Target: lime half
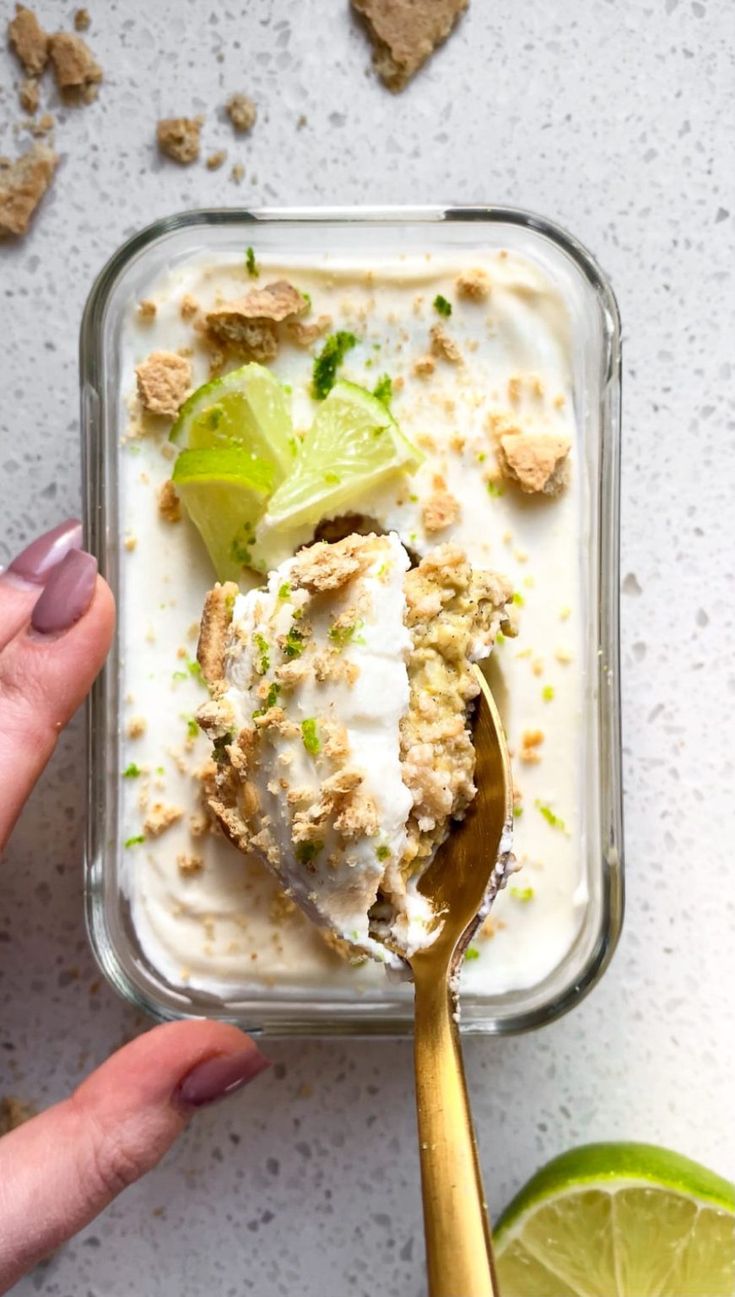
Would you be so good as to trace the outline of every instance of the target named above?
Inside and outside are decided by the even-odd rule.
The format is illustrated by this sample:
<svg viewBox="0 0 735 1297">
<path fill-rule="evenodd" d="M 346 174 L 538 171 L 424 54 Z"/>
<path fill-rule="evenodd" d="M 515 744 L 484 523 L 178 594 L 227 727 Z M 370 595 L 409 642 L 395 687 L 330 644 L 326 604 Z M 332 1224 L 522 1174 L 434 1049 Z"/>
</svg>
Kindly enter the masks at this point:
<svg viewBox="0 0 735 1297">
<path fill-rule="evenodd" d="M 251 565 L 250 548 L 253 542 L 257 522 L 264 512 L 267 500 L 274 486 L 274 468 L 270 463 L 257 459 L 241 448 L 184 450 L 176 459 L 172 476 L 177 492 L 190 517 L 202 536 L 220 581 L 241 579 L 243 568 Z"/>
<path fill-rule="evenodd" d="M 274 485 L 281 481 L 292 468 L 296 452 L 288 398 L 280 382 L 267 368 L 253 362 L 199 387 L 184 404 L 172 429 L 170 439 L 183 448 L 198 449 L 237 446 L 274 465 Z"/>
<path fill-rule="evenodd" d="M 313 425 L 301 444 L 296 462 L 286 480 L 278 487 L 269 504 L 265 527 L 279 529 L 313 525 L 345 508 L 358 508 L 363 501 L 365 492 L 394 473 L 416 470 L 422 459 L 420 452 L 405 438 L 386 406 L 364 388 L 342 380 L 337 383 L 319 407 Z"/>
<path fill-rule="evenodd" d="M 495 1244 L 499 1284 L 503 1297 L 732 1297 L 735 1292 L 735 1187 L 697 1163 L 649 1144 L 591 1144 L 561 1155 L 536 1174 L 510 1204 L 496 1227 Z"/>
</svg>

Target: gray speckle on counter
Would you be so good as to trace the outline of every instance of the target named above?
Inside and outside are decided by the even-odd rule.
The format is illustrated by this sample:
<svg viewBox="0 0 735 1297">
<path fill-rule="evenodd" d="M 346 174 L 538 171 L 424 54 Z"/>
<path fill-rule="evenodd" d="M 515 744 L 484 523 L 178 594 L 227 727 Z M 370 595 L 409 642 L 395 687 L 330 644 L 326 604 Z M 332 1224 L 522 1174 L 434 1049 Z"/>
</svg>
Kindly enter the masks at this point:
<svg viewBox="0 0 735 1297">
<path fill-rule="evenodd" d="M 62 164 L 27 239 L 0 247 L 0 561 L 79 506 L 77 325 L 93 277 L 124 237 L 158 217 L 190 206 L 455 201 L 526 205 L 569 226 L 610 272 L 621 304 L 625 337 L 622 599 L 628 911 L 619 953 L 595 994 L 562 1022 L 524 1039 L 467 1041 L 466 1053 L 489 1199 L 495 1213 L 541 1161 L 577 1142 L 611 1137 L 669 1144 L 727 1174 L 735 1162 L 731 1101 L 732 1049 L 723 1030 L 732 979 L 731 807 L 733 674 L 732 501 L 735 496 L 732 403 L 732 342 L 735 324 L 730 5 L 667 0 L 472 3 L 457 32 L 401 97 L 392 97 L 368 74 L 369 48 L 342 0 L 254 0 L 246 5 L 114 0 L 92 5 L 88 42 L 106 72 L 97 103 L 79 110 L 52 103 Z M 199 1115 L 163 1165 L 18 1287 L 18 1294 L 126 1297 L 136 1283 L 150 1297 L 368 1295 L 418 1297 L 425 1292 L 409 1043 L 334 1042 L 272 1044 L 278 1067 L 224 1105 Z M 81 726 L 65 736 L 9 847 L 0 888 L 0 1087 L 42 1106 L 59 1098 L 143 1022 L 104 985 L 87 950 L 81 899 Z M 159 160 L 154 147 L 157 117 L 205 113 L 201 154 L 227 147 L 228 163 L 218 173 Z M 0 154 L 16 150 L 16 67 L 0 48 Z M 253 96 L 260 114 L 251 136 L 236 137 L 222 115 L 224 100 L 236 89 Z M 53 27 L 61 22 L 58 6 L 39 0 L 38 12 Z M 229 177 L 238 160 L 246 167 L 239 188 Z"/>
</svg>

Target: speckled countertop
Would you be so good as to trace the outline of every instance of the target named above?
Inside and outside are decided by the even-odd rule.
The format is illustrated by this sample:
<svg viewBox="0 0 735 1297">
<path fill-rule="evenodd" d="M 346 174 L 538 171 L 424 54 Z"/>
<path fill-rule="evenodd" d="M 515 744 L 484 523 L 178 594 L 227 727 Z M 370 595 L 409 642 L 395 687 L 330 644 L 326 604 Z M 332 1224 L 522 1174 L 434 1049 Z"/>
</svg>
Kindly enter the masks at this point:
<svg viewBox="0 0 735 1297">
<path fill-rule="evenodd" d="M 30 236 L 15 246 L 0 246 L 0 555 L 4 560 L 36 533 L 79 508 L 76 331 L 91 278 L 124 237 L 156 217 L 192 206 L 448 201 L 509 203 L 537 210 L 568 226 L 593 250 L 612 277 L 622 311 L 625 341 L 622 599 L 628 908 L 624 933 L 613 965 L 589 999 L 565 1020 L 526 1038 L 467 1042 L 466 1055 L 490 1202 L 494 1212 L 543 1160 L 577 1142 L 605 1138 L 643 1139 L 670 1145 L 726 1174 L 735 1166 L 731 1081 L 735 1060 L 724 1030 L 733 981 L 732 786 L 733 671 L 732 502 L 735 495 L 732 406 L 735 237 L 733 178 L 732 12 L 716 0 L 633 0 L 629 3 L 474 0 L 458 34 L 401 98 L 391 97 L 367 74 L 368 48 L 341 0 L 263 0 L 214 6 L 199 0 L 115 0 L 94 6 L 89 40 L 106 73 L 96 105 L 58 112 L 59 173 Z M 274 1075 L 200 1118 L 160 1168 L 16 1290 L 67 1297 L 177 1296 L 423 1294 L 421 1221 L 408 1043 L 274 1043 Z M 143 1024 L 99 979 L 84 937 L 81 895 L 81 726 L 68 734 L 12 840 L 0 876 L 0 1087 L 43 1105 L 60 1097 L 94 1064 Z M 152 143 L 158 116 L 205 112 L 204 148 L 230 147 L 229 165 L 219 172 L 160 163 Z M 253 137 L 235 143 L 220 113 L 227 92 L 249 91 L 261 107 Z M 17 111 L 10 57 L 0 52 L 0 152 L 12 153 Z M 74 5 L 38 0 L 45 25 L 70 24 Z M 237 158 L 247 169 L 239 188 L 228 176 Z"/>
</svg>

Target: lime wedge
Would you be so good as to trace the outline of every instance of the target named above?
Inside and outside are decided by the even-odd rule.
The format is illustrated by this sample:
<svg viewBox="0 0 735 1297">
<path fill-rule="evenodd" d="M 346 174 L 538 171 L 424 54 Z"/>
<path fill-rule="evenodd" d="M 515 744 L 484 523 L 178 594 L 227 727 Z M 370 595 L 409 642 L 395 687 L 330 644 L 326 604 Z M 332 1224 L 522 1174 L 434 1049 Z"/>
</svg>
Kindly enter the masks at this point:
<svg viewBox="0 0 735 1297">
<path fill-rule="evenodd" d="M 170 439 L 183 448 L 198 449 L 239 446 L 261 459 L 272 464 L 275 470 L 274 484 L 280 482 L 292 468 L 296 452 L 288 399 L 281 383 L 267 368 L 252 362 L 196 389 L 183 406 L 171 431 Z"/>
<path fill-rule="evenodd" d="M 735 1290 L 735 1187 L 697 1163 L 649 1144 L 591 1144 L 559 1156 L 536 1174 L 509 1205 L 495 1229 L 495 1244 L 499 1286 L 504 1297 L 731 1297 Z"/>
<path fill-rule="evenodd" d="M 359 507 L 367 490 L 399 471 L 414 471 L 424 457 L 403 435 L 396 422 L 383 403 L 366 390 L 352 383 L 342 381 L 337 383 L 319 407 L 313 425 L 301 444 L 296 462 L 285 481 L 278 487 L 269 504 L 265 527 L 278 529 L 316 523 L 346 507 Z"/>
<path fill-rule="evenodd" d="M 172 475 L 176 490 L 192 521 L 202 536 L 220 581 L 239 580 L 245 567 L 251 564 L 250 547 L 254 539 L 256 523 L 263 513 L 274 484 L 274 469 L 272 464 L 256 458 L 240 447 L 183 450 L 177 458 Z"/>
</svg>

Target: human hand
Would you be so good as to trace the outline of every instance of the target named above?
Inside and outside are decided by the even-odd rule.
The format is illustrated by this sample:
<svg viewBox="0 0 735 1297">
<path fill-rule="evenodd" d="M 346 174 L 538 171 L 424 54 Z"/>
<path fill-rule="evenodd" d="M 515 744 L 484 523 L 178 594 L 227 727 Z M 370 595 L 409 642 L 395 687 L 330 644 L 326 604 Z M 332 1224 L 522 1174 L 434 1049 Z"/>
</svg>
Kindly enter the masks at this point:
<svg viewBox="0 0 735 1297">
<path fill-rule="evenodd" d="M 23 1273 L 96 1216 L 124 1188 L 155 1166 L 198 1108 L 241 1087 L 269 1065 L 250 1038 L 229 1025 L 194 1021 L 156 1027 L 119 1051 L 83 1082 L 72 1096 L 0 1138 L 0 1292 L 5 1292 Z M 23 805 L 53 751 L 59 733 L 82 702 L 105 659 L 114 629 L 114 604 L 110 590 L 97 573 L 96 559 L 81 550 L 81 524 L 71 519 L 35 541 L 0 574 L 0 851 L 4 846 Z"/>
</svg>

